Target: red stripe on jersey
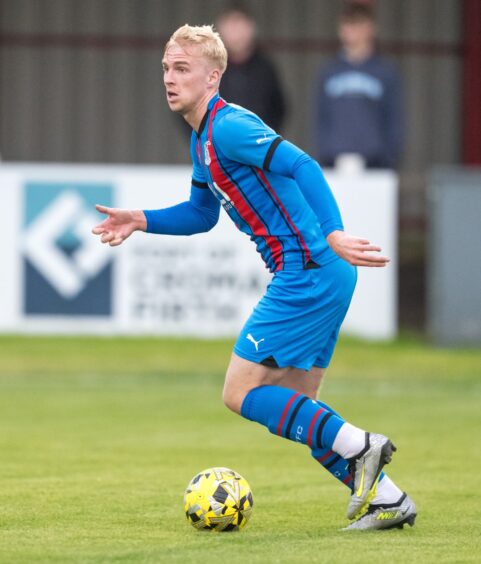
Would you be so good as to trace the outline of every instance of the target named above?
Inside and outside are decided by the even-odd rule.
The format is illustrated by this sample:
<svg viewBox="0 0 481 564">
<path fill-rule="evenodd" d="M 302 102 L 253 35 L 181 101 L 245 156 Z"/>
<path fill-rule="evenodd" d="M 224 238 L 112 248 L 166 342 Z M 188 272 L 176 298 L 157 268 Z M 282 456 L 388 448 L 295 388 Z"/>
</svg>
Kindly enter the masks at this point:
<svg viewBox="0 0 481 564">
<path fill-rule="evenodd" d="M 293 230 L 296 234 L 299 242 L 301 246 L 304 251 L 305 257 L 305 265 L 311 260 L 311 254 L 302 236 L 295 225 L 281 201 L 267 179 L 264 173 L 261 169 L 255 169 L 258 173 L 263 181 L 266 187 L 269 191 L 284 214 L 287 221 Z"/>
<path fill-rule="evenodd" d="M 343 483 L 347 485 L 352 481 L 352 477 L 350 473 L 349 475 L 345 477 L 342 481 Z"/>
<path fill-rule="evenodd" d="M 208 139 L 209 143 L 207 147 L 210 159 L 209 169 L 213 180 L 217 185 L 229 198 L 233 204 L 236 210 L 250 228 L 255 236 L 263 237 L 270 250 L 275 266 L 275 271 L 281 270 L 283 266 L 283 249 L 280 241 L 276 236 L 269 235 L 265 227 L 262 222 L 247 202 L 238 188 L 228 177 L 222 169 L 218 161 L 212 140 L 212 123 L 217 111 L 227 104 L 220 98 L 214 105 L 211 111 L 208 133 Z"/>
<path fill-rule="evenodd" d="M 293 403 L 296 399 L 298 397 L 302 394 L 298 393 L 295 393 L 290 399 L 284 409 L 280 419 L 276 433 L 279 435 L 281 435 L 283 425 L 289 411 Z"/>
</svg>

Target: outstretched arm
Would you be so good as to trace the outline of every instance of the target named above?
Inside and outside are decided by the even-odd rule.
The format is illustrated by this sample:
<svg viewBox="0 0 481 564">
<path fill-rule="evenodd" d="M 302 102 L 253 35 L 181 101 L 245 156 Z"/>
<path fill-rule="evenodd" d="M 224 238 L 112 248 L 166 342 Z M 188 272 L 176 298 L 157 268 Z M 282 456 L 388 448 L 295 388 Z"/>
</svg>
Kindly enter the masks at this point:
<svg viewBox="0 0 481 564">
<path fill-rule="evenodd" d="M 318 218 L 323 233 L 332 249 L 343 259 L 356 266 L 385 266 L 390 259 L 376 254 L 380 251 L 379 247 L 371 244 L 366 239 L 347 235 L 343 231 L 342 219 L 334 197 L 318 163 L 303 151 L 291 143 L 284 140 L 253 114 L 242 115 L 242 118 L 228 114 L 217 127 L 215 137 L 225 154 L 233 160 L 292 178 L 296 181 L 306 200 Z"/>
<path fill-rule="evenodd" d="M 295 179 L 308 203 L 316 214 L 319 220 L 322 231 L 332 249 L 342 258 L 353 265 L 360 266 L 380 267 L 385 265 L 389 262 L 389 258 L 376 254 L 382 250 L 377 245 L 373 245 L 366 239 L 345 234 L 338 206 L 321 169 L 318 163 L 297 147 L 286 141 L 282 141 L 278 146 L 269 165 L 269 170 Z"/>
<path fill-rule="evenodd" d="M 189 235 L 207 231 L 213 228 L 219 219 L 220 204 L 208 188 L 202 188 L 192 185 L 190 199 L 173 207 L 156 210 L 128 210 L 97 205 L 97 210 L 108 215 L 106 219 L 92 229 L 93 233 L 101 236 L 101 243 L 107 243 L 111 246 L 118 246 L 135 231 L 143 231 L 154 233 L 176 235 Z"/>
<path fill-rule="evenodd" d="M 199 186 L 192 184 L 190 199 L 175 206 L 163 209 L 153 210 L 144 210 L 147 224 L 146 231 L 152 233 L 174 235 L 190 235 L 209 231 L 218 223 L 220 208 L 220 203 L 210 190 L 207 185 L 199 183 Z"/>
</svg>

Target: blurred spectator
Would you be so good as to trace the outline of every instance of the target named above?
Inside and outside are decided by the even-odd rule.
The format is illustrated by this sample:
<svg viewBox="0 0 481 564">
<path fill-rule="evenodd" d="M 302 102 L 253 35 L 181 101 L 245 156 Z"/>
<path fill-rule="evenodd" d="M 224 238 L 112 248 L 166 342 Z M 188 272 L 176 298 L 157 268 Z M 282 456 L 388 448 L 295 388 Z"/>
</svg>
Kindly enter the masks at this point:
<svg viewBox="0 0 481 564">
<path fill-rule="evenodd" d="M 375 52 L 376 26 L 373 10 L 368 3 L 345 3 L 340 16 L 338 34 L 341 44 L 341 49 L 337 56 L 322 69 L 318 79 L 315 99 L 316 109 L 316 155 L 323 166 L 329 167 L 340 163 L 342 156 L 355 154 L 361 157 L 364 165 L 371 168 L 395 168 L 399 163 L 402 145 L 403 122 L 400 78 L 393 66 Z"/>
<path fill-rule="evenodd" d="M 277 131 L 281 130 L 285 114 L 285 100 L 279 78 L 273 63 L 260 52 L 257 43 L 257 26 L 249 12 L 242 5 L 236 5 L 223 12 L 219 17 L 216 26 L 228 51 L 228 67 L 222 78 L 220 89 L 220 94 L 228 102 L 236 103 L 252 111 L 261 117 L 264 122 Z"/>
</svg>

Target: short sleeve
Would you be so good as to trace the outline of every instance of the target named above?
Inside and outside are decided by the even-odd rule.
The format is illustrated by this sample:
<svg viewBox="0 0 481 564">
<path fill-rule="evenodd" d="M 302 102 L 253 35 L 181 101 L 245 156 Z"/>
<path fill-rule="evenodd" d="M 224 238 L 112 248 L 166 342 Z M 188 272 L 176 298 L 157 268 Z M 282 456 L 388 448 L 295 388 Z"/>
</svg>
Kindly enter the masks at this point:
<svg viewBox="0 0 481 564">
<path fill-rule="evenodd" d="M 194 131 L 191 137 L 190 149 L 191 157 L 193 165 L 192 178 L 192 184 L 198 188 L 208 188 L 207 180 L 198 158 L 196 150 L 197 142 L 197 137 Z"/>
<path fill-rule="evenodd" d="M 214 141 L 216 145 L 225 156 L 234 161 L 259 168 L 269 170 L 269 165 L 276 148 L 283 139 L 279 135 L 254 114 L 232 112 L 222 118 L 214 131 Z"/>
</svg>

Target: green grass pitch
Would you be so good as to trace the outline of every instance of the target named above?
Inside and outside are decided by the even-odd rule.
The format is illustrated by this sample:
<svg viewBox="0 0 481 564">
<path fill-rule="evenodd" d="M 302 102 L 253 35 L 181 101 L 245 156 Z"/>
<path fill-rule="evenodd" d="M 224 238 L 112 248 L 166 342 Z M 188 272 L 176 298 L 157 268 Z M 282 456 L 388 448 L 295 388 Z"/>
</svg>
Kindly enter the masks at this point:
<svg viewBox="0 0 481 564">
<path fill-rule="evenodd" d="M 323 562 L 327 563 L 474 562 L 481 561 L 481 510 L 479 473 L 481 466 L 481 351 L 437 350 L 407 337 L 389 345 L 342 339 L 320 396 L 358 426 L 390 435 L 399 449 L 387 473 L 417 501 L 419 514 L 415 528 L 377 533 L 342 532 L 349 491 L 336 482 L 311 458 L 307 448 L 270 435 L 265 429 L 230 413 L 221 402 L 222 379 L 232 345 L 229 341 L 146 339 L 0 337 L 0 563 L 73 562 Z M 199 533 L 189 526 L 182 511 L 183 490 L 194 473 L 215 465 L 234 468 L 249 480 L 255 497 L 252 518 L 245 530 L 237 533 Z"/>
</svg>

